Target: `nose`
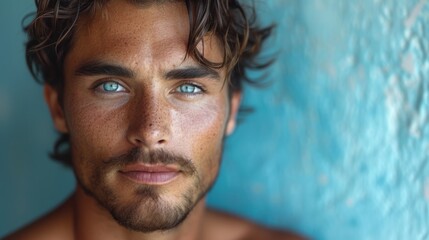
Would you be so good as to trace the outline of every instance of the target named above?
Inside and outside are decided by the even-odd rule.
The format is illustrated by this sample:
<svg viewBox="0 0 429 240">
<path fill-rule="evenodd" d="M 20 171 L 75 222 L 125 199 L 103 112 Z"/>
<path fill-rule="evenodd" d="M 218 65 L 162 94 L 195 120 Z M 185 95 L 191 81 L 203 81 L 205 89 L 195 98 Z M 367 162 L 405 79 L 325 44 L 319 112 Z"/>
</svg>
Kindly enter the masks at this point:
<svg viewBox="0 0 429 240">
<path fill-rule="evenodd" d="M 155 148 L 161 147 L 168 142 L 170 135 L 170 127 L 171 121 L 168 109 L 168 104 L 158 97 L 153 96 L 148 98 L 144 98 L 137 100 L 129 107 L 128 118 L 129 124 L 128 122 L 127 138 L 130 143 L 138 147 Z"/>
</svg>

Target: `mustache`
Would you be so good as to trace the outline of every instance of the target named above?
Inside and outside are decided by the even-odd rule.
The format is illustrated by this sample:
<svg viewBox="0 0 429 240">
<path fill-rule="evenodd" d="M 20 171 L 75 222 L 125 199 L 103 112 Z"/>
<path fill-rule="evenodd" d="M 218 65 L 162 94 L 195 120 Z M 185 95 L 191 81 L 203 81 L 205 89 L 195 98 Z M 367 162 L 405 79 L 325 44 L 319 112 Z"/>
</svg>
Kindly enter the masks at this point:
<svg viewBox="0 0 429 240">
<path fill-rule="evenodd" d="M 163 165 L 174 164 L 179 166 L 180 170 L 186 174 L 191 175 L 196 173 L 196 169 L 191 159 L 160 149 L 158 150 L 144 151 L 140 148 L 133 148 L 127 152 L 118 156 L 114 156 L 108 159 L 103 161 L 106 168 L 113 167 L 123 167 L 130 164 L 142 163 L 145 164 L 156 165 L 158 164 Z"/>
</svg>

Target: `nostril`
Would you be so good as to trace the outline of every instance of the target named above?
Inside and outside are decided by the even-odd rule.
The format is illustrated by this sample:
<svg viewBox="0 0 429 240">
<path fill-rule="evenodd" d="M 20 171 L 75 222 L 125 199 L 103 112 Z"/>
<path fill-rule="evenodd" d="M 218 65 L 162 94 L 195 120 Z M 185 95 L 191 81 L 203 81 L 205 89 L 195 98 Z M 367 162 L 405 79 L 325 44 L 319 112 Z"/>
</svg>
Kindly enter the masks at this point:
<svg viewBox="0 0 429 240">
<path fill-rule="evenodd" d="M 158 144 L 162 144 L 166 142 L 164 139 L 162 139 L 158 141 Z"/>
</svg>

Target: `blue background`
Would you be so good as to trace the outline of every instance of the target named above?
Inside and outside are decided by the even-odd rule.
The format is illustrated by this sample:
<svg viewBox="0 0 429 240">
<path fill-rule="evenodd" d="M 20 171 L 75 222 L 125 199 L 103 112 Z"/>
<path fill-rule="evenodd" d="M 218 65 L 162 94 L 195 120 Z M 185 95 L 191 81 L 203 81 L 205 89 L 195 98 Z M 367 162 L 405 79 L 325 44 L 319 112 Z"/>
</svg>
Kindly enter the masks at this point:
<svg viewBox="0 0 429 240">
<path fill-rule="evenodd" d="M 369 0 L 351 1 L 329 0 L 258 0 L 258 10 L 264 23 L 277 22 L 276 34 L 270 41 L 267 53 L 278 55 L 278 60 L 268 71 L 272 85 L 264 90 L 250 88 L 245 91 L 245 104 L 254 107 L 255 112 L 245 118 L 234 135 L 228 139 L 220 177 L 209 197 L 210 205 L 236 213 L 267 225 L 295 230 L 315 239 L 429 239 L 429 125 L 429 63 L 427 58 L 429 50 L 429 3 L 425 0 Z M 41 215 L 67 197 L 73 189 L 74 181 L 70 171 L 51 161 L 47 156 L 55 139 L 55 135 L 47 109 L 43 102 L 42 89 L 31 78 L 25 66 L 23 44 L 25 38 L 20 27 L 21 18 L 33 9 L 33 1 L 2 0 L 0 4 L 0 71 L 0 237 Z"/>
</svg>

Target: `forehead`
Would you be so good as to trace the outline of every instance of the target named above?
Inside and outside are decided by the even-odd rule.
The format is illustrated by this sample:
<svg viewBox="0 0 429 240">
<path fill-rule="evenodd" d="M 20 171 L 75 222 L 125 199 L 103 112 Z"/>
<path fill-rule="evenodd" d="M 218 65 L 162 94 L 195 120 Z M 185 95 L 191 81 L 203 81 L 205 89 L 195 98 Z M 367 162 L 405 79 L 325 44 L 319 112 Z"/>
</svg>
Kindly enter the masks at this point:
<svg viewBox="0 0 429 240">
<path fill-rule="evenodd" d="M 189 20 L 186 5 L 181 1 L 142 1 L 117 0 L 108 2 L 92 15 L 83 16 L 78 22 L 71 49 L 66 59 L 66 68 L 74 65 L 81 61 L 99 60 L 118 61 L 131 67 L 158 66 L 163 65 L 176 65 L 183 62 L 186 52 L 189 33 Z M 204 41 L 204 54 L 210 61 L 222 61 L 221 53 L 218 42 L 215 38 L 207 36 Z M 186 60 L 192 62 L 191 58 Z"/>
<path fill-rule="evenodd" d="M 76 49 L 82 55 L 85 53 L 90 56 L 100 53 L 116 55 L 130 55 L 145 50 L 146 54 L 153 55 L 153 50 L 162 46 L 166 47 L 183 48 L 187 40 L 188 24 L 185 17 L 187 15 L 186 8 L 183 4 L 178 3 L 160 4 L 153 4 L 146 6 L 138 6 L 127 1 L 109 1 L 103 8 L 98 10 L 94 15 L 86 16 L 79 20 L 72 49 Z"/>
</svg>

